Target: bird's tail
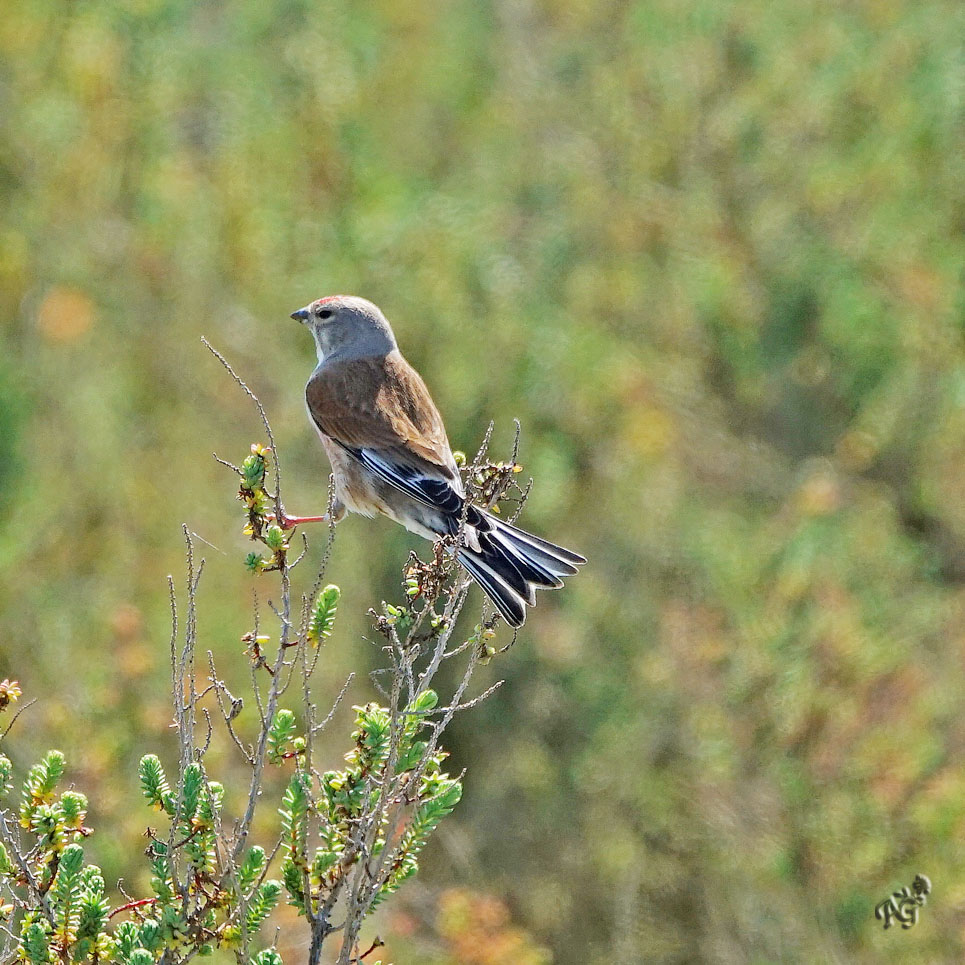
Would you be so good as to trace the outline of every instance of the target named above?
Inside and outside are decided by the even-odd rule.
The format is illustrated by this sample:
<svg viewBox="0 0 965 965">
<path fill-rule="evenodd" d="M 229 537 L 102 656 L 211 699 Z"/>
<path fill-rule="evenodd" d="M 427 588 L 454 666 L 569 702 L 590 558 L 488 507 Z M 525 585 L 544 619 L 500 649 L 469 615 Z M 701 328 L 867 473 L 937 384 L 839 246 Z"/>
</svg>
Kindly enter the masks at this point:
<svg viewBox="0 0 965 965">
<path fill-rule="evenodd" d="M 536 605 L 536 589 L 563 587 L 563 577 L 577 574 L 578 566 L 587 562 L 583 556 L 524 531 L 490 514 L 479 511 L 479 519 L 472 520 L 479 548 L 467 545 L 458 551 L 458 559 L 489 597 L 510 626 L 519 628 L 525 620 L 526 606 Z"/>
</svg>

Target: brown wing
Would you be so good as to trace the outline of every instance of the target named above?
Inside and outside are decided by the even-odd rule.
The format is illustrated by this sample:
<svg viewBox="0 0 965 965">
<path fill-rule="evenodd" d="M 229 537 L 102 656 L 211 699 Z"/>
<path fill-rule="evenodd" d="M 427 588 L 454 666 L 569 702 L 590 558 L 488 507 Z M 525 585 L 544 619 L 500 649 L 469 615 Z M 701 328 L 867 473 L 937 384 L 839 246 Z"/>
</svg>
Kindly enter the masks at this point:
<svg viewBox="0 0 965 965">
<path fill-rule="evenodd" d="M 385 357 L 356 359 L 324 365 L 315 373 L 306 386 L 306 401 L 313 420 L 323 433 L 350 450 L 390 451 L 395 459 L 437 473 L 449 479 L 455 476 L 453 459 L 442 420 L 422 379 L 396 350 Z"/>
</svg>

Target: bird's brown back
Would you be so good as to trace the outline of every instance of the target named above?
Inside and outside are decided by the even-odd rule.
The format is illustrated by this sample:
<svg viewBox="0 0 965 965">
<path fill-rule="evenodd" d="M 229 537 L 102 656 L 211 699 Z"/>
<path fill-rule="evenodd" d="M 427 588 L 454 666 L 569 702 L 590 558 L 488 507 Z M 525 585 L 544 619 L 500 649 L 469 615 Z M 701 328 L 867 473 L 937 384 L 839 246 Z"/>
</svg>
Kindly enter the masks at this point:
<svg viewBox="0 0 965 965">
<path fill-rule="evenodd" d="M 322 433 L 350 448 L 403 449 L 451 473 L 452 457 L 443 422 L 422 379 L 397 350 L 388 355 L 331 362 L 320 366 L 306 385 L 306 401 L 313 419 Z"/>
</svg>

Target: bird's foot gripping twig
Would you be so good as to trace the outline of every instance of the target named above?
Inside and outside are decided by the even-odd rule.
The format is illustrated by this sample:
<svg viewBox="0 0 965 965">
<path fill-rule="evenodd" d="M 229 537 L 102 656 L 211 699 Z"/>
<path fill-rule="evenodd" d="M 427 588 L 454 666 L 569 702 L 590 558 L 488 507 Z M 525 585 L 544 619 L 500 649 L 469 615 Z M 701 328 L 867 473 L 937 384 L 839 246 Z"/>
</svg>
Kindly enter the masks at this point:
<svg viewBox="0 0 965 965">
<path fill-rule="evenodd" d="M 281 529 L 287 531 L 292 529 L 301 524 L 315 522 L 328 522 L 329 518 L 328 514 L 308 516 L 291 516 L 283 513 L 277 518 L 277 522 Z M 276 520 L 275 514 L 267 514 L 265 518 L 274 521 Z"/>
</svg>

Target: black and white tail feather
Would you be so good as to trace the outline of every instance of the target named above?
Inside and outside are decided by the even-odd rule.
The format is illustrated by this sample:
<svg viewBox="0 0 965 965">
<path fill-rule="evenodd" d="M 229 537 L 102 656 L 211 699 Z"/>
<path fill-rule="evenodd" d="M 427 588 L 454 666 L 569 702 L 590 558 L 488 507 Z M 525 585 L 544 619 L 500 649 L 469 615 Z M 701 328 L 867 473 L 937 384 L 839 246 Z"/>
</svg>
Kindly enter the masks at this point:
<svg viewBox="0 0 965 965">
<path fill-rule="evenodd" d="M 437 536 L 456 536 L 462 531 L 463 544 L 456 554 L 459 561 L 489 597 L 510 626 L 518 629 L 525 621 L 526 607 L 535 605 L 537 589 L 556 589 L 563 586 L 563 577 L 572 576 L 586 560 L 583 556 L 527 532 L 475 506 L 465 506 L 466 498 L 454 462 L 448 478 L 443 469 L 429 476 L 424 465 L 415 465 L 403 451 L 388 449 L 355 448 L 339 444 L 378 477 L 433 512 L 422 513 L 419 522 Z"/>
<path fill-rule="evenodd" d="M 479 550 L 468 545 L 458 551 L 457 558 L 490 598 L 510 626 L 519 628 L 525 620 L 526 606 L 536 605 L 536 589 L 556 589 L 563 586 L 563 577 L 576 574 L 578 566 L 586 562 L 585 557 L 535 536 L 477 509 L 470 514 L 477 518 L 471 523 Z"/>
</svg>

